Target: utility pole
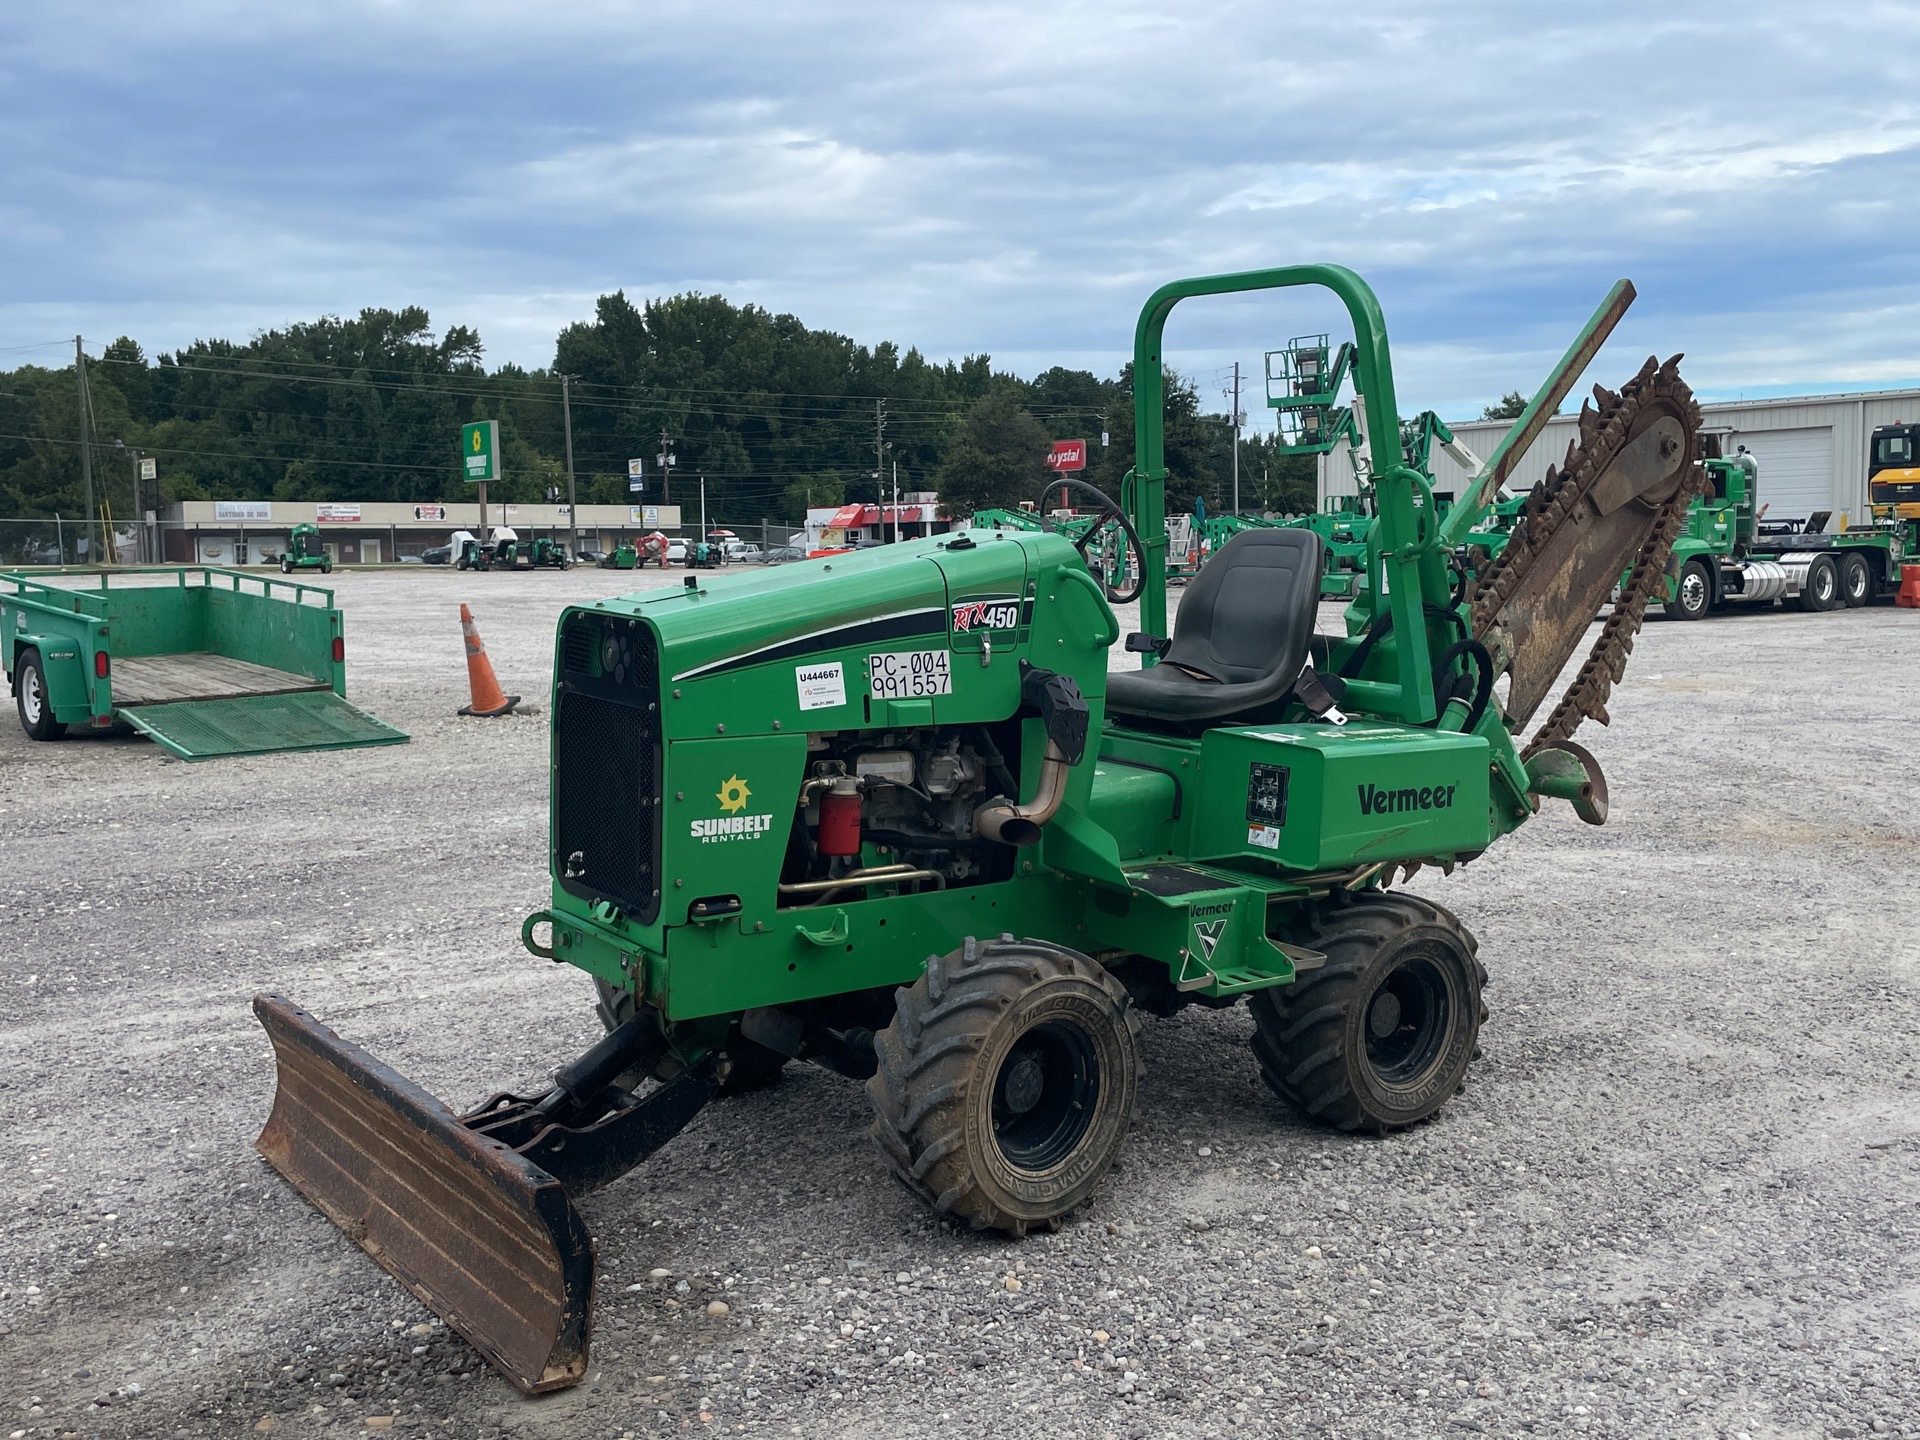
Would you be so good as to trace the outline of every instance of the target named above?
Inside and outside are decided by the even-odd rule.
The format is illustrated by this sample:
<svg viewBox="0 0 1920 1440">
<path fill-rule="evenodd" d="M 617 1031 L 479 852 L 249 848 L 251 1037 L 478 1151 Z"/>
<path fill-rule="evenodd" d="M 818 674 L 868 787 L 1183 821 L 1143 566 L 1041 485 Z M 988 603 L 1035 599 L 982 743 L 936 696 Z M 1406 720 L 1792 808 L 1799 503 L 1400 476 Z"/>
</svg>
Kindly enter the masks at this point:
<svg viewBox="0 0 1920 1440">
<path fill-rule="evenodd" d="M 892 498 L 894 514 L 894 530 L 893 535 L 894 543 L 898 544 L 901 538 L 900 529 L 900 515 L 897 461 L 892 463 Z"/>
<path fill-rule="evenodd" d="M 672 453 L 670 447 L 671 443 L 669 432 L 663 428 L 660 433 L 660 449 L 657 459 L 661 470 L 663 491 L 662 498 L 662 506 L 671 505 L 670 471 L 676 457 Z"/>
<path fill-rule="evenodd" d="M 578 530 L 577 497 L 570 413 L 570 389 L 571 375 L 563 374 L 561 378 L 563 386 L 563 419 L 565 442 L 565 457 L 568 488 L 569 537 L 568 558 L 576 557 L 578 553 Z"/>
<path fill-rule="evenodd" d="M 884 509 L 886 502 L 885 476 L 886 470 L 884 457 L 885 445 L 884 438 L 885 422 L 884 399 L 876 398 L 876 486 L 878 502 L 881 508 L 881 524 L 879 528 L 880 537 L 884 540 Z"/>
<path fill-rule="evenodd" d="M 708 524 L 705 482 L 705 478 L 703 474 L 699 477 L 700 493 L 700 509 L 701 517 L 700 540 L 703 544 L 708 539 Z"/>
<path fill-rule="evenodd" d="M 88 537 L 87 550 L 88 563 L 98 564 L 98 552 L 91 538 L 92 527 L 97 518 L 94 491 L 91 452 L 91 408 L 86 373 L 82 336 L 75 336 L 77 394 L 80 449 L 83 474 L 83 488 L 86 513 L 82 535 Z"/>
<path fill-rule="evenodd" d="M 1239 444 L 1242 415 L 1240 404 L 1241 383 L 1239 362 L 1235 361 L 1233 367 L 1232 426 L 1232 487 L 1233 513 L 1238 514 L 1240 510 Z"/>
</svg>

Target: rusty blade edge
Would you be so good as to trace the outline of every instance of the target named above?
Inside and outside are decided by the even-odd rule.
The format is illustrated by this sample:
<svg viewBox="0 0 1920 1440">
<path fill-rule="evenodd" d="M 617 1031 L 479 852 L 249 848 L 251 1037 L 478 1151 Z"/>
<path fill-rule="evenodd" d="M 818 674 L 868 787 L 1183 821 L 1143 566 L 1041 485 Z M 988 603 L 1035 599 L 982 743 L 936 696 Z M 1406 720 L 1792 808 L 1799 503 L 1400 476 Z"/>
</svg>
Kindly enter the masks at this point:
<svg viewBox="0 0 1920 1440">
<path fill-rule="evenodd" d="M 259 995 L 253 1005 L 275 1048 L 279 1079 L 274 1108 L 256 1147 L 306 1198 L 525 1393 L 540 1393 L 574 1384 L 586 1374 L 594 1266 L 591 1237 L 556 1180 L 523 1157 L 468 1130 L 445 1104 L 281 996 Z M 503 1258 L 489 1244 L 472 1245 L 457 1216 L 474 1218 L 476 1209 L 489 1215 L 489 1228 L 518 1234 L 521 1255 L 544 1254 L 548 1285 L 531 1285 L 522 1266 L 485 1264 Z M 437 1223 L 446 1234 L 446 1244 L 427 1233 Z M 487 1274 L 469 1267 L 476 1249 Z"/>
</svg>

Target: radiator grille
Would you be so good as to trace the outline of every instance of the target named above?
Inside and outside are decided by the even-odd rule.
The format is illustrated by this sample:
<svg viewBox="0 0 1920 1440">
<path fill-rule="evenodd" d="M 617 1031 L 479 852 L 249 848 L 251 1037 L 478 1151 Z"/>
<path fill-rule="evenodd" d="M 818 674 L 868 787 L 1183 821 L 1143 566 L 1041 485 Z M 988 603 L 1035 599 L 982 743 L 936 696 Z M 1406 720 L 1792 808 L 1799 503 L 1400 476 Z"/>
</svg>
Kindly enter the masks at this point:
<svg viewBox="0 0 1920 1440">
<path fill-rule="evenodd" d="M 606 900 L 624 909 L 637 923 L 652 923 L 659 911 L 660 795 L 660 741 L 656 646 L 649 626 L 621 617 L 583 612 L 570 616 L 561 638 L 562 667 L 556 709 L 552 867 L 564 891 L 588 900 Z"/>
</svg>

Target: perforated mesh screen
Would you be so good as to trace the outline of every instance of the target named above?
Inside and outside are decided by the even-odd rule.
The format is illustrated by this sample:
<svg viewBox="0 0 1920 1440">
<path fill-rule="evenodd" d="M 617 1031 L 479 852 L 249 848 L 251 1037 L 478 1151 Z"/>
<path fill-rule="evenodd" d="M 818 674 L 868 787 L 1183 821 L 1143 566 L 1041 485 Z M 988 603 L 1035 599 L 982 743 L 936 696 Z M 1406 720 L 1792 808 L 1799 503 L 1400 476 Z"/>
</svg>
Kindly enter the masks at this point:
<svg viewBox="0 0 1920 1440">
<path fill-rule="evenodd" d="M 567 893 L 620 906 L 640 923 L 651 923 L 658 913 L 660 743 L 656 647 L 649 627 L 622 617 L 582 613 L 570 617 L 562 638 L 562 673 L 556 709 L 553 838 L 553 872 Z"/>
<path fill-rule="evenodd" d="M 320 691 L 128 707 L 119 716 L 179 757 L 191 761 L 226 756 L 402 743 L 410 737 L 345 701 L 331 691 Z"/>
</svg>

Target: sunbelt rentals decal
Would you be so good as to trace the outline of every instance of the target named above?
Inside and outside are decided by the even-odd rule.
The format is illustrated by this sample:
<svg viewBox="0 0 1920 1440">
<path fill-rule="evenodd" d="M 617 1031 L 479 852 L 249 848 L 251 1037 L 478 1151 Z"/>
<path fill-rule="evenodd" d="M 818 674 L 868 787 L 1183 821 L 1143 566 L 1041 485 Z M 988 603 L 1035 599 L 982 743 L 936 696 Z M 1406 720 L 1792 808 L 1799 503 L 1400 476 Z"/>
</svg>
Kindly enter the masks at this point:
<svg viewBox="0 0 1920 1440">
<path fill-rule="evenodd" d="M 690 837 L 704 844 L 724 843 L 759 839 L 772 828 L 774 817 L 770 814 L 748 814 L 744 812 L 752 793 L 745 781 L 733 774 L 724 782 L 715 797 L 725 814 L 719 817 L 694 819 L 690 823 Z"/>
</svg>

